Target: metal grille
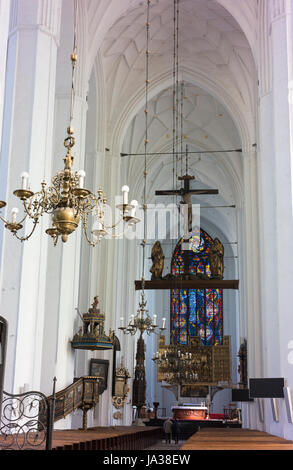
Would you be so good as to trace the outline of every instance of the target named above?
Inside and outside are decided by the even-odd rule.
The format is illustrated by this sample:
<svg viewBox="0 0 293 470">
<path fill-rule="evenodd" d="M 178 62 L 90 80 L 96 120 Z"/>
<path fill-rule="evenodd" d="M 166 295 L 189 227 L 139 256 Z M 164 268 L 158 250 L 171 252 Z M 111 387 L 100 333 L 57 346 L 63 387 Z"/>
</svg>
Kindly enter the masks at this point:
<svg viewBox="0 0 293 470">
<path fill-rule="evenodd" d="M 31 391 L 23 394 L 15 395 L 3 392 L 2 410 L 0 426 L 0 449 L 11 450 L 17 450 L 34 449 L 39 450 L 44 449 L 48 450 L 51 449 L 52 437 L 52 432 L 50 408 L 50 403 L 46 396 L 39 392 Z"/>
</svg>

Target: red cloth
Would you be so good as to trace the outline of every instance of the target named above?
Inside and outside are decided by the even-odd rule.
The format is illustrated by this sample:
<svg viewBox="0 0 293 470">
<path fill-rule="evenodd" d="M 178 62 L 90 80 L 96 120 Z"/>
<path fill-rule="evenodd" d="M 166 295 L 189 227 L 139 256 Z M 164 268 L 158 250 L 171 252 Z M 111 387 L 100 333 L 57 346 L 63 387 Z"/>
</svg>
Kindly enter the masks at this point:
<svg viewBox="0 0 293 470">
<path fill-rule="evenodd" d="M 224 419 L 224 414 L 218 413 L 210 413 L 209 416 L 210 419 Z"/>
</svg>

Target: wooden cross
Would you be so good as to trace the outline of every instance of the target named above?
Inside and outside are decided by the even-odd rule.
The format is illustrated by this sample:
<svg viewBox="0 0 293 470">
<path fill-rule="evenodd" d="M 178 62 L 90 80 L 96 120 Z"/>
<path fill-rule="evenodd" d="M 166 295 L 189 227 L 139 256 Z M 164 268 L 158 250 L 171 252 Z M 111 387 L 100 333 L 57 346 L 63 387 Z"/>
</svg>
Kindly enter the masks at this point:
<svg viewBox="0 0 293 470">
<path fill-rule="evenodd" d="M 192 231 L 192 212 L 191 195 L 198 195 L 217 194 L 220 192 L 216 189 L 191 189 L 190 182 L 196 178 L 188 174 L 188 149 L 186 145 L 186 174 L 178 177 L 178 180 L 184 182 L 184 186 L 178 190 L 172 189 L 174 190 L 159 190 L 155 191 L 155 195 L 159 196 L 174 195 L 178 195 L 182 197 L 181 203 L 188 204 L 188 227 L 189 231 Z"/>
</svg>

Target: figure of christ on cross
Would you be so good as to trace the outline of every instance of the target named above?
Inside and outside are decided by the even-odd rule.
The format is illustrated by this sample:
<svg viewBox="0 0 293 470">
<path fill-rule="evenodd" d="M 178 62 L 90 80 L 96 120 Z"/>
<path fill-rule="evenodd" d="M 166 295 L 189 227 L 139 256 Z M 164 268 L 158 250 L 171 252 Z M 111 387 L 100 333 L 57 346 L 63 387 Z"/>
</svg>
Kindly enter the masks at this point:
<svg viewBox="0 0 293 470">
<path fill-rule="evenodd" d="M 181 204 L 187 204 L 188 210 L 188 231 L 191 233 L 193 229 L 192 224 L 192 210 L 191 195 L 213 195 L 218 194 L 218 189 L 190 189 L 190 182 L 195 179 L 195 178 L 187 173 L 184 175 L 178 177 L 178 180 L 184 182 L 184 186 L 177 190 L 156 190 L 155 195 L 159 196 L 174 195 L 178 195 L 182 197 Z"/>
</svg>

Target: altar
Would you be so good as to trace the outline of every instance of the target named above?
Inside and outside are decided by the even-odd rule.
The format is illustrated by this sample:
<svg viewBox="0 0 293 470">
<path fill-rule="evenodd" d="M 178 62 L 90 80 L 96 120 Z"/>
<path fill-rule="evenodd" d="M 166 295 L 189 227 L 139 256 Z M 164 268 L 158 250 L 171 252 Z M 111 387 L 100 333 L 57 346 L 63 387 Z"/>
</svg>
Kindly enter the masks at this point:
<svg viewBox="0 0 293 470">
<path fill-rule="evenodd" d="M 206 419 L 207 411 L 207 407 L 202 405 L 189 405 L 187 406 L 176 406 L 172 407 L 173 417 L 174 419 L 185 420 L 204 420 Z"/>
</svg>

